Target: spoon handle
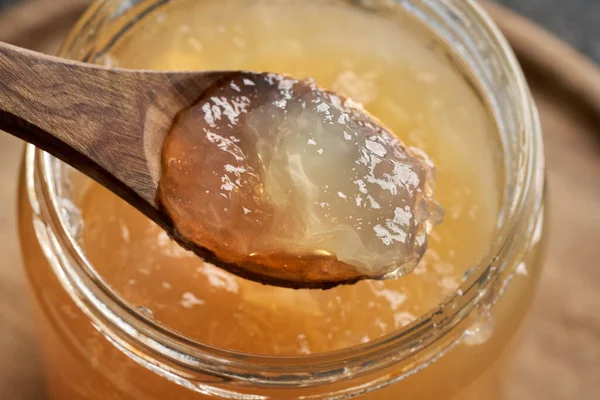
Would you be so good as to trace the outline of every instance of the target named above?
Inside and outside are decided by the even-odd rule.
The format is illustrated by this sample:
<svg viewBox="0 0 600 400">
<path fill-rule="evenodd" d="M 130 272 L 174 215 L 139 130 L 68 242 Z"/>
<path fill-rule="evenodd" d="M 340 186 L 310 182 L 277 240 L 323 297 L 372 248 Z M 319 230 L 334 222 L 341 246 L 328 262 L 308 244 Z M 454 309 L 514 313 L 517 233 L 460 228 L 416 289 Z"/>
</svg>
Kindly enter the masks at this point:
<svg viewBox="0 0 600 400">
<path fill-rule="evenodd" d="M 159 157 L 148 155 L 149 151 L 160 151 L 163 139 L 170 126 L 177 110 L 189 105 L 190 99 L 183 95 L 196 86 L 190 80 L 198 80 L 197 74 L 185 73 L 164 73 L 106 68 L 45 55 L 0 42 L 0 129 L 31 143 L 57 157 L 109 187 L 123 197 L 131 198 L 131 193 L 154 205 L 156 188 L 160 172 Z"/>
<path fill-rule="evenodd" d="M 199 95 L 229 72 L 208 71 L 204 72 L 157 72 L 106 68 L 45 55 L 0 42 L 0 129 L 31 143 L 59 158 L 108 187 L 131 203 L 145 202 L 151 207 L 156 207 L 156 191 L 160 173 L 160 157 L 163 141 L 170 128 L 177 113 L 197 100 Z"/>
<path fill-rule="evenodd" d="M 45 150 L 77 167 L 83 156 L 97 162 L 103 158 L 103 154 L 93 155 L 93 150 L 114 154 L 124 150 L 129 152 L 139 138 L 130 136 L 139 134 L 142 117 L 140 112 L 133 107 L 123 107 L 137 100 L 135 96 L 138 80 L 131 79 L 131 74 L 116 73 L 111 70 L 40 54 L 0 42 L 0 129 L 12 134 Z"/>
</svg>

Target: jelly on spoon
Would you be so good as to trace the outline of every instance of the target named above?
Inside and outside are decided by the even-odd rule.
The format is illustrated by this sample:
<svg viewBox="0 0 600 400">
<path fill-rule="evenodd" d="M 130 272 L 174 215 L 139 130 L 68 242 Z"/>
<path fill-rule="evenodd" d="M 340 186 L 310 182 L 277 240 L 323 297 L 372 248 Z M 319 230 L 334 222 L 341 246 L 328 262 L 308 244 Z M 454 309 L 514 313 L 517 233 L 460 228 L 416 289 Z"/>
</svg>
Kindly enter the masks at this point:
<svg viewBox="0 0 600 400">
<path fill-rule="evenodd" d="M 441 209 L 433 199 L 434 166 L 423 152 L 406 146 L 377 120 L 351 100 L 320 88 L 311 80 L 298 80 L 282 75 L 241 72 L 229 75 L 206 90 L 194 105 L 179 114 L 163 145 L 161 178 L 158 189 L 158 203 L 172 220 L 175 238 L 191 250 L 206 250 L 225 263 L 220 266 L 238 275 L 268 284 L 293 287 L 326 288 L 363 279 L 390 279 L 409 273 L 416 266 L 426 249 L 428 235 L 433 225 L 441 220 Z"/>
</svg>

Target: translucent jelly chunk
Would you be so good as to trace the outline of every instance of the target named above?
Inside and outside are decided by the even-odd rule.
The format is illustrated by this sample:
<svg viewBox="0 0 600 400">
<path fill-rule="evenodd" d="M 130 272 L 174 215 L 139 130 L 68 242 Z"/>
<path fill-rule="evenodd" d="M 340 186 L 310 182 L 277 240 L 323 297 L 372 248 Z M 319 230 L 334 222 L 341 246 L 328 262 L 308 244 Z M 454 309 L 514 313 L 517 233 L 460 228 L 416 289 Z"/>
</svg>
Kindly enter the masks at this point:
<svg viewBox="0 0 600 400">
<path fill-rule="evenodd" d="M 301 81 L 277 74 L 232 73 L 230 77 L 209 89 L 195 105 L 181 113 L 165 141 L 163 152 L 163 173 L 159 187 L 159 200 L 180 234 L 194 245 L 210 250 L 220 259 L 236 266 L 232 272 L 257 280 L 284 285 L 288 282 L 350 282 L 366 278 L 392 278 L 410 272 L 421 258 L 427 246 L 427 237 L 432 225 L 440 220 L 440 210 L 433 198 L 433 166 L 424 153 L 407 147 L 357 104 L 336 94 L 322 90 L 311 81 Z"/>
</svg>

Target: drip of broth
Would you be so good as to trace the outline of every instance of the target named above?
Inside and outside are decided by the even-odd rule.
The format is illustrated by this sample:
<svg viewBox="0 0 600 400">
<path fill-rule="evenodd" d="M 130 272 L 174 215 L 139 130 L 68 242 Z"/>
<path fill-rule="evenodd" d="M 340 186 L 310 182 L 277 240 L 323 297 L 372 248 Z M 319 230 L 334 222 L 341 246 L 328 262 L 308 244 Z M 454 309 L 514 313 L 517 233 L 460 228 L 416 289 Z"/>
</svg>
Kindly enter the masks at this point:
<svg viewBox="0 0 600 400">
<path fill-rule="evenodd" d="M 444 222 L 433 229 L 426 254 L 411 274 L 392 281 L 366 281 L 325 291 L 285 289 L 261 285 L 235 276 L 204 262 L 171 241 L 166 233 L 120 199 L 97 184 L 86 181 L 85 188 L 75 199 L 84 219 L 82 238 L 86 254 L 100 274 L 130 303 L 141 308 L 159 322 L 195 340 L 216 346 L 255 354 L 284 355 L 322 353 L 362 343 L 406 326 L 456 291 L 466 272 L 486 254 L 495 234 L 501 191 L 500 143 L 490 113 L 463 74 L 438 51 L 434 41 L 405 20 L 367 12 L 339 1 L 178 1 L 156 17 L 142 22 L 139 30 L 124 39 L 102 60 L 115 66 L 165 70 L 238 70 L 271 71 L 297 77 L 312 77 L 320 85 L 359 102 L 407 145 L 425 150 L 437 168 L 435 198 L 446 210 Z"/>
</svg>

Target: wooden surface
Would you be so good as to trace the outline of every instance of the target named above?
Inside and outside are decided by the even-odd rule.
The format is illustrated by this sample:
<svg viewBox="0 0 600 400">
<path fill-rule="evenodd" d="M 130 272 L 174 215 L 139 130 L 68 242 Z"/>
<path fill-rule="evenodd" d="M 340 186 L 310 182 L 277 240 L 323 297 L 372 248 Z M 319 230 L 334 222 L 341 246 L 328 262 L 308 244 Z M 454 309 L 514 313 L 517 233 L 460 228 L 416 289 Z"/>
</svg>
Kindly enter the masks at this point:
<svg viewBox="0 0 600 400">
<path fill-rule="evenodd" d="M 596 400 L 600 398 L 600 247 L 600 72 L 582 57 L 529 23 L 495 6 L 491 11 L 513 44 L 527 73 L 541 113 L 546 143 L 550 216 L 550 237 L 544 275 L 531 315 L 517 369 L 511 378 L 507 400 Z M 0 398 L 10 400 L 44 400 L 41 378 L 26 284 L 20 265 L 19 251 L 15 231 L 15 188 L 21 145 L 19 141 L 5 134 L 0 134 Z M 29 6 L 29 14 L 15 12 L 10 16 L 0 16 L 0 39 L 40 50 L 54 51 L 59 40 L 80 10 L 85 0 L 36 0 L 36 7 Z M 33 24 L 26 24 L 24 14 L 34 18 Z"/>
<path fill-rule="evenodd" d="M 541 115 L 545 142 L 548 184 L 548 204 L 550 211 L 548 252 L 540 288 L 529 320 L 525 341 L 510 389 L 510 400 L 600 400 L 600 257 L 600 71 L 586 59 L 542 30 L 500 7 L 491 7 L 490 11 L 515 49 L 526 73 Z"/>
</svg>

